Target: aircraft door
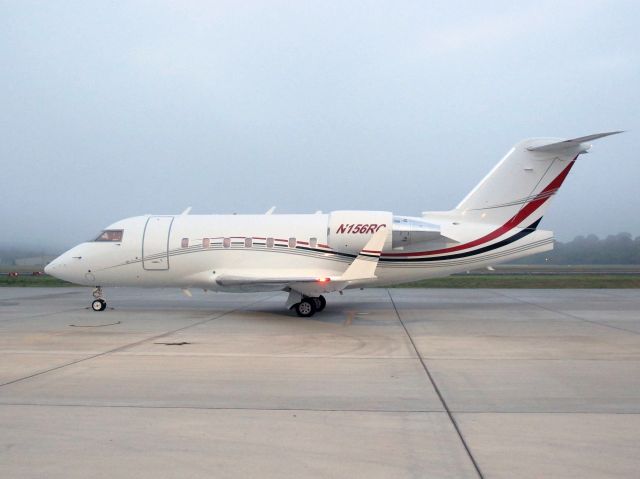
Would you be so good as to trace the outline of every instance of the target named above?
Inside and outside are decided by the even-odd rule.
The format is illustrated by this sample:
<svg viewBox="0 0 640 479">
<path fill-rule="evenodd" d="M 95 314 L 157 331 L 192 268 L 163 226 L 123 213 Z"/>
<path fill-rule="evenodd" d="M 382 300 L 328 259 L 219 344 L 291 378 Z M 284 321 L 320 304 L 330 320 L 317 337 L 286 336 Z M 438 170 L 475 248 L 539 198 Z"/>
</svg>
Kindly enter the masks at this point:
<svg viewBox="0 0 640 479">
<path fill-rule="evenodd" d="M 169 270 L 169 235 L 174 218 L 171 216 L 152 216 L 148 218 L 143 234 L 142 249 L 142 260 L 143 269 L 148 270 Z"/>
</svg>

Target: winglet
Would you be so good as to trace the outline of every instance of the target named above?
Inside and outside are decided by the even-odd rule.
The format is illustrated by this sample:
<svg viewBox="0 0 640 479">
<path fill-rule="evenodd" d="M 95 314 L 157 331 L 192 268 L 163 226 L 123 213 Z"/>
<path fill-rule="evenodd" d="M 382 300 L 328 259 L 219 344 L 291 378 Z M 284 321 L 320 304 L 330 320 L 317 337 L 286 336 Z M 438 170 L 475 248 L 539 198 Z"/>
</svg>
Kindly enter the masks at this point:
<svg viewBox="0 0 640 479">
<path fill-rule="evenodd" d="M 353 262 L 349 266 L 345 272 L 337 279 L 341 280 L 348 281 L 363 279 L 371 279 L 375 278 L 375 273 L 380 255 L 386 239 L 387 231 L 384 226 L 375 233 L 367 243 Z"/>
<path fill-rule="evenodd" d="M 599 133 L 581 137 L 543 145 L 534 147 L 528 147 L 527 150 L 531 151 L 546 152 L 559 151 L 574 147 L 584 146 L 582 152 L 586 152 L 590 147 L 590 145 L 581 145 L 584 143 L 608 136 L 622 133 L 625 131 L 613 131 L 611 132 Z"/>
</svg>

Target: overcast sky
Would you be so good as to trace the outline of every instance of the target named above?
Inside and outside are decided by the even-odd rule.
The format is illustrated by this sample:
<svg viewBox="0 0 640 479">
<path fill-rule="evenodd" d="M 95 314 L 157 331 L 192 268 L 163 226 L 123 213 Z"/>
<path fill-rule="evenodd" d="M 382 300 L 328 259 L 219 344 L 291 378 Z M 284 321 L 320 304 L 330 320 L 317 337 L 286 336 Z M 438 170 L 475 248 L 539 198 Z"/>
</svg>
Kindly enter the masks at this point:
<svg viewBox="0 0 640 479">
<path fill-rule="evenodd" d="M 275 204 L 279 213 L 340 209 L 378 209 L 406 215 L 454 207 L 516 141 L 533 136 L 571 137 L 625 128 L 628 133 L 597 141 L 574 169 L 541 225 L 563 241 L 588 232 L 603 235 L 625 231 L 640 236 L 640 156 L 638 152 L 640 125 L 640 9 L 637 1 L 433 2 L 417 1 L 357 2 L 150 1 L 146 2 L 62 1 L 31 2 L 0 1 L 0 244 L 23 243 L 65 248 L 92 237 L 106 225 L 124 217 L 149 213 L 172 214 L 193 205 L 193 213 L 262 213 Z"/>
</svg>

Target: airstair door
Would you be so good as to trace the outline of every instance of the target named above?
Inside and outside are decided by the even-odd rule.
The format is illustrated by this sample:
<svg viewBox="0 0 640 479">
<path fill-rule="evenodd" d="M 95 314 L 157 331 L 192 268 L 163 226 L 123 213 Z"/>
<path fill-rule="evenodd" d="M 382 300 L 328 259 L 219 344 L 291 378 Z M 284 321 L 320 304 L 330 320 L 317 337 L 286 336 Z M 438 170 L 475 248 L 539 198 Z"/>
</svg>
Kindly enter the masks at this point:
<svg viewBox="0 0 640 479">
<path fill-rule="evenodd" d="M 144 229 L 142 245 L 142 259 L 143 269 L 148 270 L 169 270 L 169 236 L 174 218 L 171 216 L 151 216 L 148 219 Z"/>
</svg>

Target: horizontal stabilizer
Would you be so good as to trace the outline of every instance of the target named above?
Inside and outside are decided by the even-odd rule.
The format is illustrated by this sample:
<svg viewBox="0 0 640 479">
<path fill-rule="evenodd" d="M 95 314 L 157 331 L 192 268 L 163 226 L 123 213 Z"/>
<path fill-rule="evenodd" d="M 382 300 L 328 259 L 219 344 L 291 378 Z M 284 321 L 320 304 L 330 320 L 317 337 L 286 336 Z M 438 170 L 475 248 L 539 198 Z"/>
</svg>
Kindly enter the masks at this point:
<svg viewBox="0 0 640 479">
<path fill-rule="evenodd" d="M 578 147 L 583 143 L 609 136 L 621 133 L 624 131 L 612 131 L 614 132 L 609 132 L 594 134 L 577 138 L 561 141 L 540 146 L 528 147 L 527 150 L 541 152 L 551 152 L 560 151 L 571 148 Z"/>
</svg>

